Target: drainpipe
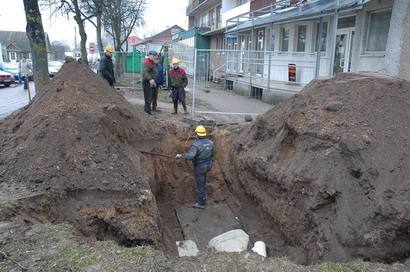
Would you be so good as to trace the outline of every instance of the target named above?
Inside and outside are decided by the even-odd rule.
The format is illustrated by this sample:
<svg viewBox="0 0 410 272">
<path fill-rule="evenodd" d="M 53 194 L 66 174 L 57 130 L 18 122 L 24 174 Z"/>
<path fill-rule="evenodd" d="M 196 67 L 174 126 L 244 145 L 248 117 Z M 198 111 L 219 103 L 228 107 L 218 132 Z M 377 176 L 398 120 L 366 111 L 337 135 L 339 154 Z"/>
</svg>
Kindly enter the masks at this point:
<svg viewBox="0 0 410 272">
<path fill-rule="evenodd" d="M 335 10 L 333 23 L 332 38 L 331 48 L 330 53 L 331 53 L 330 64 L 330 76 L 333 76 L 334 70 L 334 65 L 336 48 L 336 43 L 337 27 L 339 14 L 339 10 L 340 0 L 335 0 Z"/>
</svg>

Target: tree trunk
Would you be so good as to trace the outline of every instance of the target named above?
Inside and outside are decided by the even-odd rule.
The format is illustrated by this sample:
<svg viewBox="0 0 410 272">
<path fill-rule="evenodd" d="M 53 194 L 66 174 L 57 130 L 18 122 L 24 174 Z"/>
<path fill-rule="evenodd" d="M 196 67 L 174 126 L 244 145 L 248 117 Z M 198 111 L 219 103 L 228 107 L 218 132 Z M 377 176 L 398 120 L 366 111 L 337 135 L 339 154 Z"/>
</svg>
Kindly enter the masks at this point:
<svg viewBox="0 0 410 272">
<path fill-rule="evenodd" d="M 39 10 L 38 0 L 23 0 L 25 11 L 27 24 L 26 26 L 26 30 L 30 45 L 32 55 L 34 80 L 36 92 L 38 94 L 42 94 L 44 85 L 49 81 L 48 60 L 46 43 L 45 39 L 45 35 L 42 23 L 41 14 Z"/>
<path fill-rule="evenodd" d="M 101 31 L 102 33 L 101 15 L 97 16 L 97 25 L 96 29 L 97 43 L 97 47 L 100 54 L 104 52 L 104 50 L 102 42 L 102 36 Z"/>
<path fill-rule="evenodd" d="M 74 10 L 75 8 L 75 14 L 74 18 L 78 26 L 81 41 L 80 42 L 81 60 L 83 64 L 88 64 L 88 60 L 86 44 L 87 40 L 87 35 L 85 31 L 84 25 L 84 21 L 81 16 L 81 12 L 77 0 L 73 0 Z"/>
<path fill-rule="evenodd" d="M 95 4 L 96 14 L 96 28 L 97 46 L 98 50 L 100 54 L 104 52 L 104 50 L 102 42 L 102 20 L 101 22 L 102 14 L 102 4 L 100 0 L 96 0 Z"/>
</svg>

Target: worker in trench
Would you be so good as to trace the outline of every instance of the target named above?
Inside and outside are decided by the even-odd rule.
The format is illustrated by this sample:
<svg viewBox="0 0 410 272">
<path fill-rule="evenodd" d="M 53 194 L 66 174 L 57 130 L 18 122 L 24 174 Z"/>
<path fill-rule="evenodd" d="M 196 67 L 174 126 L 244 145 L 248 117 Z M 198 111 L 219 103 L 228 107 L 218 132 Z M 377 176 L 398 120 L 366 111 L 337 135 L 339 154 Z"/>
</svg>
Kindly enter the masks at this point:
<svg viewBox="0 0 410 272">
<path fill-rule="evenodd" d="M 171 95 L 170 95 L 174 104 L 174 110 L 173 114 L 177 114 L 178 112 L 178 101 L 180 101 L 183 107 L 185 115 L 186 114 L 188 114 L 185 100 L 186 96 L 186 94 L 185 87 L 186 87 L 188 83 L 188 79 L 186 74 L 184 70 L 178 65 L 180 64 L 178 59 L 173 57 L 172 62 L 173 67 L 169 72 L 170 81 L 171 89 Z"/>
<path fill-rule="evenodd" d="M 112 87 L 115 82 L 114 69 L 112 58 L 113 48 L 110 44 L 105 49 L 105 53 L 99 64 L 98 70 L 98 74 L 100 74 Z"/>
<path fill-rule="evenodd" d="M 153 99 L 153 96 L 157 89 L 156 88 L 156 82 L 155 82 L 157 75 L 157 70 L 156 66 L 155 59 L 158 55 L 156 51 L 149 51 L 148 56 L 148 58 L 144 60 L 143 65 L 142 75 L 143 79 L 142 81 L 144 96 L 145 105 L 144 106 L 144 111 L 149 114 L 152 114 L 152 107 L 151 107 Z"/>
<path fill-rule="evenodd" d="M 206 181 L 207 173 L 211 170 L 213 161 L 214 151 L 214 145 L 213 141 L 207 138 L 206 128 L 201 125 L 196 127 L 195 131 L 197 138 L 191 146 L 188 152 L 181 154 L 177 154 L 176 157 L 177 159 L 190 160 L 193 162 L 194 170 L 194 174 L 196 181 L 197 194 L 198 202 L 192 205 L 193 208 L 204 209 L 206 206 Z"/>
</svg>

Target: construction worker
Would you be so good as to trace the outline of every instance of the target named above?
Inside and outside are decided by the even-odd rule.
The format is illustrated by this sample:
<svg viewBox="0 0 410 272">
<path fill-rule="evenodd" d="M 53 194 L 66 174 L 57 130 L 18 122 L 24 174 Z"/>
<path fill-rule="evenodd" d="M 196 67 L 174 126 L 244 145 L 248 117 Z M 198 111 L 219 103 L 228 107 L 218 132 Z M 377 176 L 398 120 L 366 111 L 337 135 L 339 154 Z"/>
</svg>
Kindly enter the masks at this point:
<svg viewBox="0 0 410 272">
<path fill-rule="evenodd" d="M 105 49 L 105 53 L 101 60 L 99 64 L 98 71 L 99 69 L 98 74 L 99 74 L 105 79 L 106 79 L 111 86 L 115 83 L 114 68 L 112 59 L 113 47 L 109 44 Z"/>
<path fill-rule="evenodd" d="M 169 71 L 170 83 L 172 91 L 171 96 L 172 99 L 174 104 L 174 110 L 173 114 L 177 114 L 178 112 L 178 101 L 180 101 L 186 114 L 188 113 L 185 101 L 186 94 L 185 89 L 188 83 L 188 79 L 184 69 L 180 68 L 179 65 L 179 61 L 177 58 L 173 58 L 172 61 L 173 68 Z"/>
<path fill-rule="evenodd" d="M 191 146 L 188 152 L 183 154 L 177 154 L 176 157 L 178 159 L 189 160 L 193 161 L 197 192 L 198 202 L 192 205 L 193 208 L 205 209 L 206 205 L 206 179 L 207 173 L 211 170 L 212 166 L 212 162 L 214 153 L 214 142 L 207 138 L 206 128 L 201 125 L 196 127 L 195 131 L 197 138 Z"/>
<path fill-rule="evenodd" d="M 157 74 L 155 84 L 156 82 L 156 87 L 153 93 L 152 102 L 152 111 L 157 111 L 158 97 L 159 89 L 163 86 L 164 82 L 164 75 L 163 68 L 160 57 L 158 56 L 157 55 L 154 59 L 154 61 L 156 65 Z"/>
<path fill-rule="evenodd" d="M 158 55 L 156 51 L 149 51 L 148 56 L 149 57 L 145 59 L 143 63 L 143 75 L 142 73 L 143 78 L 142 83 L 143 87 L 145 104 L 144 107 L 144 111 L 149 114 L 151 114 L 151 104 L 153 100 L 153 95 L 156 90 L 156 85 L 155 81 L 157 76 L 157 71 L 156 67 L 155 58 Z"/>
</svg>

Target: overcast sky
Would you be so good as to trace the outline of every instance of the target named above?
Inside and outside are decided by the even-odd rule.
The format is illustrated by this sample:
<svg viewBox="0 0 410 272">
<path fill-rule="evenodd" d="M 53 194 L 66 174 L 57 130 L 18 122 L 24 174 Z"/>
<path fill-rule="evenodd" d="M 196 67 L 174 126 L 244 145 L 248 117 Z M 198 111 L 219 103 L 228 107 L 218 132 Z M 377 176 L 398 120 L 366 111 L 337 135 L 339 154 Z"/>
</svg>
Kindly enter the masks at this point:
<svg viewBox="0 0 410 272">
<path fill-rule="evenodd" d="M 144 18 L 146 22 L 145 27 L 138 29 L 136 34 L 142 38 L 146 35 L 159 32 L 170 26 L 177 24 L 186 29 L 189 21 L 185 15 L 185 10 L 188 0 L 148 0 L 148 6 Z M 23 0 L 0 0 L 0 30 L 25 31 L 26 23 L 23 2 Z M 51 40 L 60 40 L 67 41 L 72 47 L 74 44 L 74 29 L 75 23 L 71 16 L 69 19 L 61 16 L 57 18 L 53 17 L 51 19 L 48 11 L 43 10 L 42 13 L 43 24 L 46 32 L 48 32 Z M 90 23 L 86 23 L 86 30 L 88 37 L 87 43 L 95 40 L 95 29 Z"/>
</svg>

